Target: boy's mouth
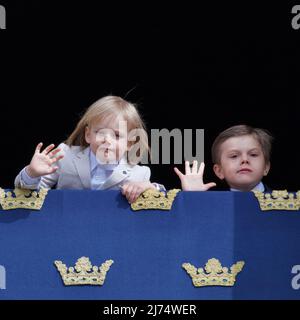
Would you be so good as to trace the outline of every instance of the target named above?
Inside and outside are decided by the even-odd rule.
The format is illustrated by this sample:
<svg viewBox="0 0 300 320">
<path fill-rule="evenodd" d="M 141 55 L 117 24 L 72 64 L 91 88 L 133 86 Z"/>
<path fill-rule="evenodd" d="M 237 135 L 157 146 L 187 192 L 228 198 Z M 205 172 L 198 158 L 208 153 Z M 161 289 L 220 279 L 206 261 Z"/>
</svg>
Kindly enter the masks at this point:
<svg viewBox="0 0 300 320">
<path fill-rule="evenodd" d="M 250 173 L 253 171 L 251 169 L 247 168 L 243 168 L 239 170 L 238 169 L 238 173 Z"/>
</svg>

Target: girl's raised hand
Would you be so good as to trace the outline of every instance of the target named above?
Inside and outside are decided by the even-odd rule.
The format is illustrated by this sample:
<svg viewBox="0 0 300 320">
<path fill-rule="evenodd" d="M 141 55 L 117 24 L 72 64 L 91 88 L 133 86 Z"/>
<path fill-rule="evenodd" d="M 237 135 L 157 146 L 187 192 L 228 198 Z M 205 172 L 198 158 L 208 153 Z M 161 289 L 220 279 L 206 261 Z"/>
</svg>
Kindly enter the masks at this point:
<svg viewBox="0 0 300 320">
<path fill-rule="evenodd" d="M 26 168 L 26 170 L 29 176 L 33 178 L 41 177 L 41 176 L 53 173 L 58 169 L 58 166 L 53 165 L 58 161 L 63 158 L 63 155 L 60 155 L 56 156 L 59 151 L 62 149 L 58 148 L 54 149 L 55 145 L 53 144 L 47 146 L 41 153 L 41 149 L 43 145 L 43 143 L 39 143 L 36 148 L 33 156 L 30 163 Z"/>
</svg>

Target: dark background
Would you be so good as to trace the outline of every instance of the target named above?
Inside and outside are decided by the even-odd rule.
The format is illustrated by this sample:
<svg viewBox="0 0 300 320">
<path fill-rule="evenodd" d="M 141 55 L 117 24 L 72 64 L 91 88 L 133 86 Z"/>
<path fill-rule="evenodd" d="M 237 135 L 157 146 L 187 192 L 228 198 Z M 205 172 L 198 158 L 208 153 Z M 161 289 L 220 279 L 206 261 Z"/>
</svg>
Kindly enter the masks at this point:
<svg viewBox="0 0 300 320">
<path fill-rule="evenodd" d="M 81 114 L 92 102 L 107 94 L 119 95 L 137 104 L 149 129 L 197 128 L 205 130 L 205 160 L 206 164 L 205 181 L 218 181 L 211 170 L 210 146 L 219 132 L 232 125 L 244 123 L 267 129 L 275 136 L 272 158 L 272 169 L 265 181 L 270 187 L 300 190 L 299 176 L 300 170 L 299 124 L 300 116 L 299 100 L 300 68 L 300 30 L 294 30 L 291 25 L 293 3 L 271 4 L 224 4 L 180 1 L 176 4 L 150 1 L 133 2 L 101 1 L 62 2 L 48 1 L 0 1 L 7 9 L 7 30 L 0 30 L 0 54 L 1 162 L 0 187 L 13 187 L 14 178 L 21 168 L 29 163 L 36 144 L 42 140 L 45 144 L 62 142 L 71 133 Z M 163 183 L 168 189 L 181 186 L 172 165 L 150 165 L 152 172 L 152 181 Z"/>
</svg>

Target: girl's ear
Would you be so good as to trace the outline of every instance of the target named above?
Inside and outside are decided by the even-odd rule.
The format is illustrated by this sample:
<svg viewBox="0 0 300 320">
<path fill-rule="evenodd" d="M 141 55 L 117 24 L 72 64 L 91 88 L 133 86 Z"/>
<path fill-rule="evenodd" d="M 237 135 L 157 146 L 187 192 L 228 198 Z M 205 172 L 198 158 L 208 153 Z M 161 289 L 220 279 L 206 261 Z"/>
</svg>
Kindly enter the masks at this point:
<svg viewBox="0 0 300 320">
<path fill-rule="evenodd" d="M 131 149 L 135 142 L 131 141 L 127 141 L 127 145 L 126 150 L 127 152 Z"/>
<path fill-rule="evenodd" d="M 130 150 L 134 144 L 138 143 L 138 140 L 135 134 L 134 133 L 135 131 L 133 130 L 131 131 L 129 131 L 127 135 L 127 145 L 126 150 L 127 152 L 130 151 Z"/>
<path fill-rule="evenodd" d="M 85 139 L 88 144 L 90 144 L 90 129 L 87 125 L 85 128 Z"/>
<path fill-rule="evenodd" d="M 223 171 L 222 166 L 218 164 L 215 164 L 213 167 L 213 169 L 217 177 L 221 180 L 223 180 L 225 177 Z"/>
</svg>

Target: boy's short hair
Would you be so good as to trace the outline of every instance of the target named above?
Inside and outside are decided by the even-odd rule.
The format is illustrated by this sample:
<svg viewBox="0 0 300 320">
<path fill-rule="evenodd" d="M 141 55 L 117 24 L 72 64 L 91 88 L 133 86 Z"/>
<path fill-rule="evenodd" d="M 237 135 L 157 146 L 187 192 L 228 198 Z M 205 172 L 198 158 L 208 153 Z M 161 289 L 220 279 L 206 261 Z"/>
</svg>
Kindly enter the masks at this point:
<svg viewBox="0 0 300 320">
<path fill-rule="evenodd" d="M 211 153 L 212 151 L 212 160 L 214 164 L 219 164 L 221 159 L 220 158 L 220 152 L 221 146 L 224 142 L 230 138 L 242 136 L 247 135 L 251 135 L 258 141 L 261 146 L 266 163 L 269 163 L 270 159 L 273 138 L 267 130 L 259 128 L 255 128 L 248 125 L 237 125 L 229 128 L 220 133 L 216 138 L 212 146 Z"/>
</svg>

